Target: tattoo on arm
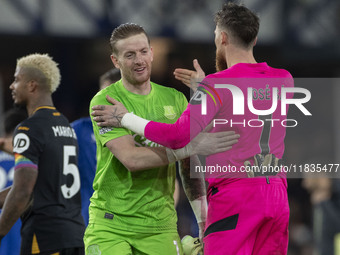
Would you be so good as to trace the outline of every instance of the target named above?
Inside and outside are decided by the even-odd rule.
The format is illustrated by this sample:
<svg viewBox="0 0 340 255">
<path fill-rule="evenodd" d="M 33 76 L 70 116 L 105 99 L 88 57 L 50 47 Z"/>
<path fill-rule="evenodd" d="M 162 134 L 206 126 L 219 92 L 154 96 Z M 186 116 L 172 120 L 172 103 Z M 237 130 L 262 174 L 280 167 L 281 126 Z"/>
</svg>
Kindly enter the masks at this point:
<svg viewBox="0 0 340 255">
<path fill-rule="evenodd" d="M 180 163 L 180 169 L 179 171 L 183 186 L 184 190 L 189 201 L 192 201 L 202 196 L 206 195 L 206 190 L 204 177 L 202 172 L 202 178 L 190 178 L 190 159 L 189 158 L 182 160 Z M 201 163 L 200 162 L 197 156 L 192 156 L 191 159 L 192 163 L 196 165 Z"/>
<path fill-rule="evenodd" d="M 111 115 L 112 119 L 113 119 L 117 120 L 113 122 L 118 123 L 119 123 L 119 127 L 122 127 L 121 123 L 122 117 L 122 116 L 117 114 L 117 109 L 114 109 L 113 113 L 112 111 L 112 117 Z"/>
</svg>

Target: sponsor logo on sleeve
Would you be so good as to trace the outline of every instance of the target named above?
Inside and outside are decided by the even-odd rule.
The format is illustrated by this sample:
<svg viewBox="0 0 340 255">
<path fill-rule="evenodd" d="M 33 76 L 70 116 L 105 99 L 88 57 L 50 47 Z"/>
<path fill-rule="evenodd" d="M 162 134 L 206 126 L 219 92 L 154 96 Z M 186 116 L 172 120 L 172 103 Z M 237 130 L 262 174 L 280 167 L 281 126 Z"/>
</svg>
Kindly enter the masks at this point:
<svg viewBox="0 0 340 255">
<path fill-rule="evenodd" d="M 23 126 L 21 126 L 17 129 L 19 130 L 23 130 L 28 131 L 29 129 L 30 128 Z"/>
<path fill-rule="evenodd" d="M 113 127 L 104 127 L 99 129 L 99 134 L 102 135 L 108 132 L 113 130 Z"/>
<path fill-rule="evenodd" d="M 22 133 L 18 133 L 14 138 L 14 147 L 13 152 L 19 153 L 19 154 L 25 151 L 29 148 L 30 143 L 30 139 L 29 138 L 26 134 Z"/>
</svg>

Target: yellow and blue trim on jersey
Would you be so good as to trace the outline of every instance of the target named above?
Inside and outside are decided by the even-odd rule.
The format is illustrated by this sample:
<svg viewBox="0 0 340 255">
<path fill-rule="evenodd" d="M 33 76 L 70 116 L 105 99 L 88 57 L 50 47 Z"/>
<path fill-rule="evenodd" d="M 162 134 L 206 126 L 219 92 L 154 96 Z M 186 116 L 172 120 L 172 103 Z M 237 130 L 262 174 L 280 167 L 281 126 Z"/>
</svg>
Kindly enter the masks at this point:
<svg viewBox="0 0 340 255">
<path fill-rule="evenodd" d="M 38 169 L 38 168 L 37 164 L 34 163 L 29 159 L 20 154 L 16 153 L 15 154 L 15 163 L 14 170 L 16 170 L 23 167 L 26 167 Z"/>
</svg>

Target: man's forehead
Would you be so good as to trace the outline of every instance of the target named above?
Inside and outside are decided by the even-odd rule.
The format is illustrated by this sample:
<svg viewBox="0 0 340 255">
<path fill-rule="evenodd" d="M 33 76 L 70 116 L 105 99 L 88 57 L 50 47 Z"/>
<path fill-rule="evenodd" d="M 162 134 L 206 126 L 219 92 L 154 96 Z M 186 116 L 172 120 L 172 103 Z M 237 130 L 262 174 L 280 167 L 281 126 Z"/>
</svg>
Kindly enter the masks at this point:
<svg viewBox="0 0 340 255">
<path fill-rule="evenodd" d="M 133 51 L 142 49 L 146 47 L 149 47 L 149 43 L 147 38 L 145 34 L 143 33 L 135 35 L 134 35 L 124 39 L 117 41 L 116 46 L 116 47 L 119 51 L 120 52 Z"/>
<path fill-rule="evenodd" d="M 17 66 L 15 70 L 14 76 L 17 77 L 18 76 L 22 76 L 23 72 L 21 67 L 19 66 Z"/>
</svg>

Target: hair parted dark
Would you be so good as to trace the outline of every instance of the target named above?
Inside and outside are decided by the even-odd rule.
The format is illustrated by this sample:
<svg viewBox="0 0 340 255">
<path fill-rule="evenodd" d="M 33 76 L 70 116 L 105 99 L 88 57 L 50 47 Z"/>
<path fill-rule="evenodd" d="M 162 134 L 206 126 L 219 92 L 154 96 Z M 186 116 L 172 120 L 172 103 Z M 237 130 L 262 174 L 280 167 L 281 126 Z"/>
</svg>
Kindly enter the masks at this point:
<svg viewBox="0 0 340 255">
<path fill-rule="evenodd" d="M 256 38 L 259 30 L 259 17 L 254 13 L 244 6 L 229 2 L 224 4 L 222 9 L 215 14 L 215 22 L 218 27 L 222 29 L 226 29 L 242 46 L 246 47 L 250 47 Z"/>
<path fill-rule="evenodd" d="M 122 24 L 114 29 L 111 35 L 110 42 L 111 49 L 113 54 L 118 54 L 118 52 L 115 46 L 115 45 L 117 42 L 117 41 L 128 38 L 128 37 L 142 33 L 144 33 L 145 34 L 147 38 L 149 43 L 150 43 L 150 41 L 149 37 L 142 26 L 139 25 L 134 23 L 124 23 L 126 24 Z"/>
</svg>

